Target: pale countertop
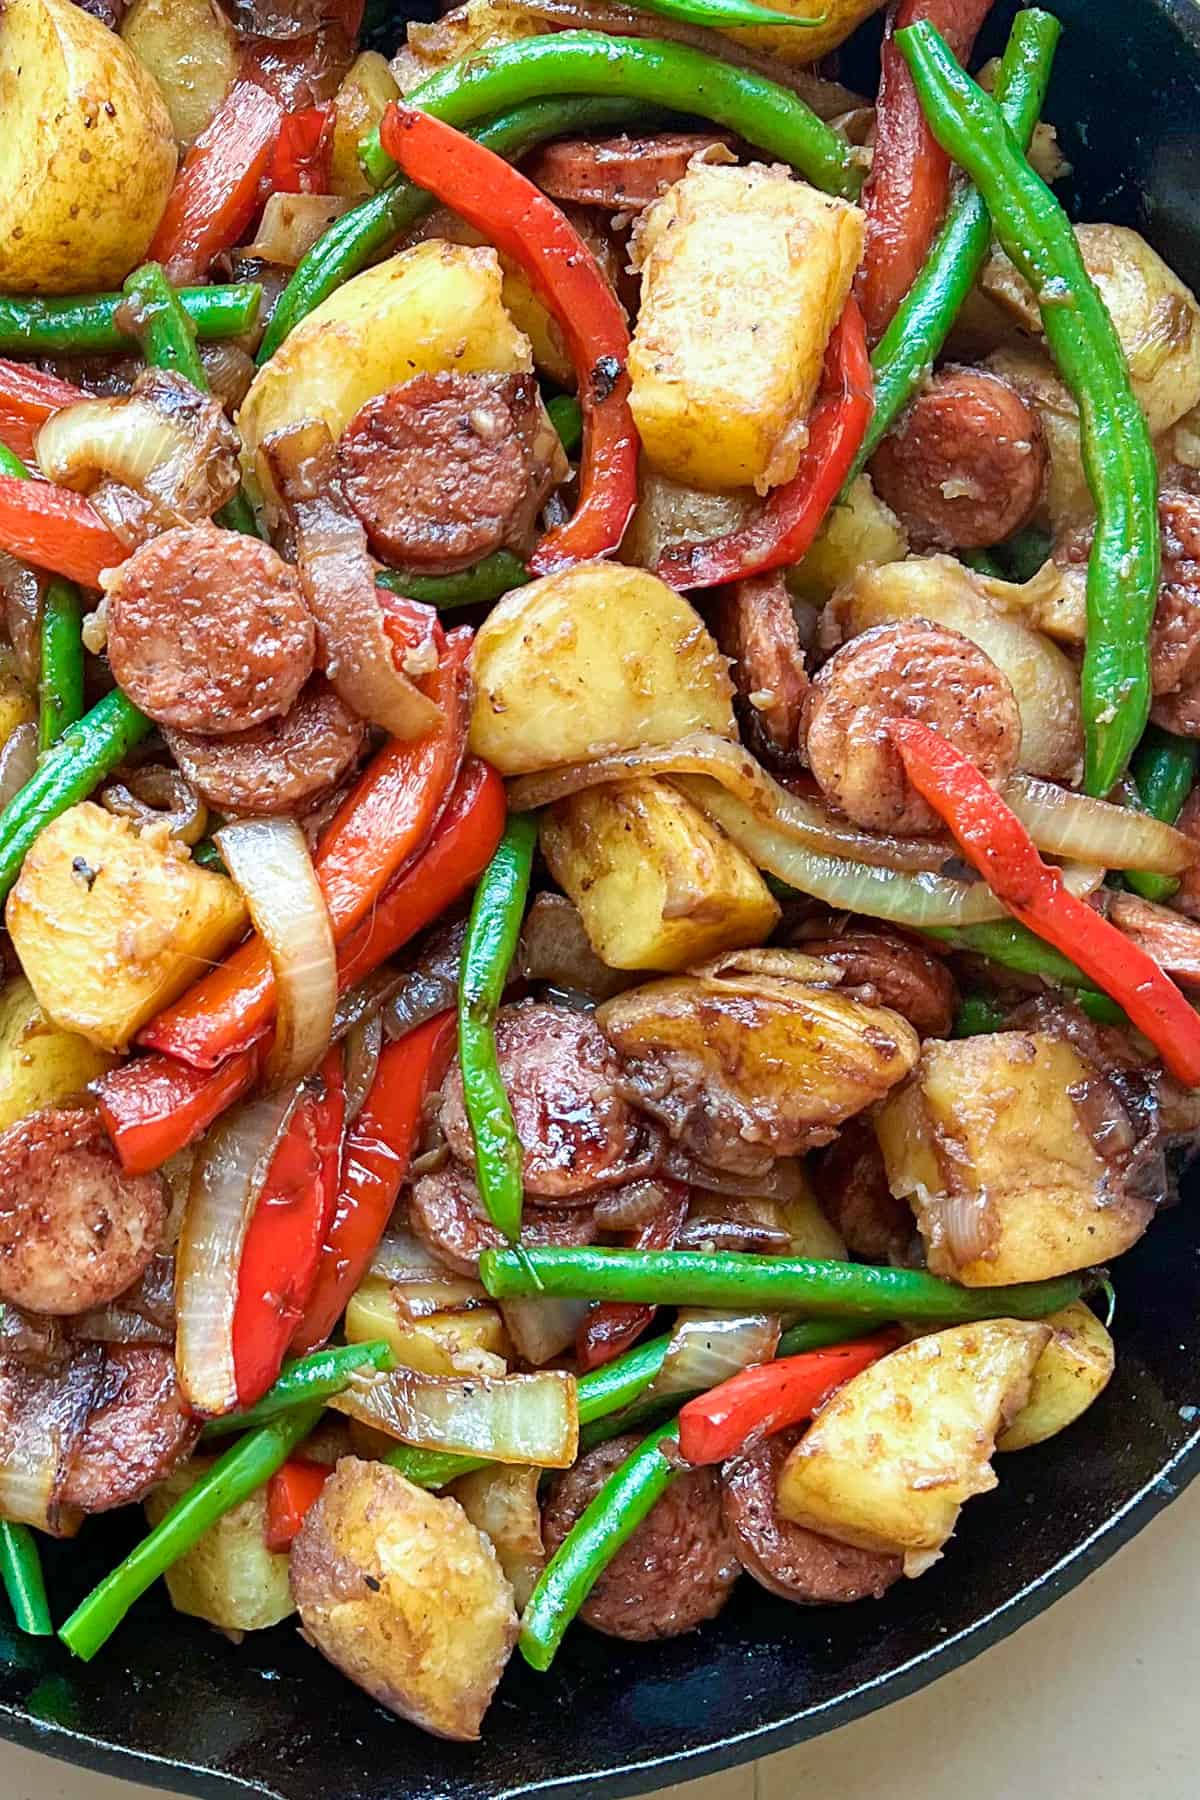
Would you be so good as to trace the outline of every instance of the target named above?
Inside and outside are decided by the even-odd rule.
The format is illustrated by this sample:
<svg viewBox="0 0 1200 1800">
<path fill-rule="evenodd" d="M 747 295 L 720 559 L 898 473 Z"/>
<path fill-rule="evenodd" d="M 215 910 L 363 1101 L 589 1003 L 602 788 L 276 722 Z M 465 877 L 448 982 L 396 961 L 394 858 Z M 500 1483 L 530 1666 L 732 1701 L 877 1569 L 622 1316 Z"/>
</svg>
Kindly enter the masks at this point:
<svg viewBox="0 0 1200 1800">
<path fill-rule="evenodd" d="M 965 1668 L 911 1698 L 804 1747 L 667 1791 L 676 1800 L 870 1800 L 898 1791 L 913 1800 L 1012 1800 L 1017 1796 L 1050 1793 L 1062 1800 L 1195 1800 L 1198 1790 L 1195 1742 L 1196 1675 L 1200 1667 L 1200 1486 L 1200 1480 L 1111 1562 L 1051 1610 Z M 152 1800 L 151 1790 L 77 1770 L 0 1744 L 0 1800 Z"/>
</svg>

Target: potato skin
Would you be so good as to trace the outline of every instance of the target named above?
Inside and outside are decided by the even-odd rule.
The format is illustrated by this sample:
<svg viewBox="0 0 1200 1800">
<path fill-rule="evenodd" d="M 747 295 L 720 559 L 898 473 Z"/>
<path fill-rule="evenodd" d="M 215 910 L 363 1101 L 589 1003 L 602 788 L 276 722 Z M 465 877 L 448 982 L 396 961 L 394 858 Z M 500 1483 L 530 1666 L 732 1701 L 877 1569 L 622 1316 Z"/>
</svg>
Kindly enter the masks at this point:
<svg viewBox="0 0 1200 1800">
<path fill-rule="evenodd" d="M 1078 1301 L 1044 1319 L 1052 1334 L 1033 1371 L 1029 1400 L 995 1442 L 998 1451 L 1016 1451 L 1042 1442 L 1065 1429 L 1083 1414 L 1109 1383 L 1115 1368 L 1115 1347 L 1107 1328 L 1084 1301 Z"/>
<path fill-rule="evenodd" d="M 490 1542 L 471 1524 L 459 1503 L 420 1490 L 389 1466 L 342 1457 L 298 1535 L 291 1551 L 291 1582 L 305 1634 L 330 1661 L 385 1707 L 437 1736 L 473 1742 L 518 1632 L 513 1593 Z"/>
<path fill-rule="evenodd" d="M 172 123 L 155 82 L 118 37 L 69 0 L 7 0 L 0 17 L 0 115 L 4 120 L 0 161 L 0 288 L 15 292 L 66 293 L 115 288 L 144 257 L 165 206 L 177 163 Z"/>
</svg>

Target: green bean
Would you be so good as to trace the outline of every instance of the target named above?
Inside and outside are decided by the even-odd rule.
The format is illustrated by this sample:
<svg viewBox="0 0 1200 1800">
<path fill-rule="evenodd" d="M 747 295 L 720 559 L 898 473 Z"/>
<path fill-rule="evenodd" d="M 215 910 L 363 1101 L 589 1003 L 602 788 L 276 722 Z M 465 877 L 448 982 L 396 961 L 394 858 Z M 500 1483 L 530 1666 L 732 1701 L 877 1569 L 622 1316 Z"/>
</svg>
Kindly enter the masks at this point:
<svg viewBox="0 0 1200 1800">
<path fill-rule="evenodd" d="M 692 24 L 715 29 L 726 29 L 749 26 L 763 26 L 812 28 L 823 24 L 827 16 L 824 12 L 811 18 L 802 18 L 760 6 L 753 0 L 638 0 L 639 9 Z"/>
<path fill-rule="evenodd" d="M 512 1242 L 519 1237 L 523 1201 L 522 1150 L 497 1060 L 494 1023 L 521 927 L 537 836 L 537 815 L 525 814 L 511 816 L 504 835 L 476 890 L 462 953 L 458 1009 L 458 1036 L 465 1104 L 475 1142 L 476 1170 L 481 1199 L 490 1220 Z"/>
<path fill-rule="evenodd" d="M 118 690 L 113 690 L 67 730 L 0 814 L 0 903 L 5 899 L 16 880 L 28 850 L 45 826 L 92 792 L 150 730 L 150 721 Z"/>
<path fill-rule="evenodd" d="M 547 411 L 561 442 L 564 451 L 569 457 L 577 450 L 582 440 L 583 425 L 581 403 L 572 395 L 564 394 L 555 397 L 547 404 Z"/>
<path fill-rule="evenodd" d="M 1177 738 L 1151 725 L 1133 757 L 1130 772 L 1133 789 L 1133 802 L 1141 810 L 1169 824 L 1174 824 L 1192 787 L 1196 774 L 1198 746 L 1195 741 Z M 1147 900 L 1161 902 L 1170 898 L 1178 889 L 1179 880 L 1149 871 L 1126 871 L 1124 878 L 1127 887 Z"/>
<path fill-rule="evenodd" d="M 262 1486 L 317 1423 L 324 1406 L 318 1401 L 284 1414 L 233 1444 L 171 1508 L 161 1521 L 81 1603 L 59 1631 L 59 1637 L 76 1656 L 89 1661 L 117 1628 L 135 1601 L 222 1516 Z"/>
<path fill-rule="evenodd" d="M 605 1248 L 522 1247 L 484 1250 L 479 1275 L 490 1296 L 503 1299 L 537 1296 L 688 1306 L 736 1307 L 888 1321 L 896 1319 L 963 1321 L 1006 1316 L 1039 1317 L 1076 1299 L 1087 1284 L 1084 1276 L 1070 1275 L 1056 1280 L 994 1288 L 966 1289 L 919 1271 L 838 1262 L 726 1252 L 652 1251 Z"/>
<path fill-rule="evenodd" d="M 387 570 L 377 573 L 377 583 L 395 593 L 444 609 L 493 601 L 531 579 L 523 562 L 509 551 L 501 550 L 489 555 L 473 566 L 458 573 L 442 576 L 411 576 Z"/>
<path fill-rule="evenodd" d="M 996 548 L 997 559 L 1004 565 L 1005 578 L 1021 585 L 1034 577 L 1050 556 L 1052 545 L 1048 533 L 1036 527 L 1025 527 Z"/>
<path fill-rule="evenodd" d="M 959 928 L 928 928 L 925 934 L 957 951 L 982 956 L 1002 967 L 1023 974 L 1037 976 L 1054 985 L 1072 989 L 1074 998 L 1091 1016 L 1119 1024 L 1128 1022 L 1124 1011 L 1108 996 L 1093 987 L 1088 976 L 1072 962 L 1021 923 L 1014 920 L 997 920 Z"/>
<path fill-rule="evenodd" d="M 0 475 L 13 479 L 32 479 L 30 472 L 22 461 L 4 444 L 0 441 Z"/>
<path fill-rule="evenodd" d="M 0 1571 L 16 1624 L 25 1633 L 38 1636 L 53 1636 L 53 1627 L 44 1582 L 39 1550 L 34 1533 L 27 1525 L 0 1519 Z"/>
<path fill-rule="evenodd" d="M 136 338 L 124 321 L 125 296 L 119 292 L 53 299 L 0 295 L 0 354 L 105 354 L 136 348 Z M 180 301 L 205 342 L 239 335 L 254 327 L 262 300 L 261 284 L 253 283 L 180 289 Z"/>
<path fill-rule="evenodd" d="M 955 320 L 986 259 L 991 241 L 991 222 L 985 203 L 975 188 L 965 183 L 952 197 L 943 222 L 924 265 L 872 355 L 875 407 L 864 442 L 843 490 L 844 494 L 932 369 Z M 1061 28 L 1057 18 L 1031 7 L 1018 13 L 995 82 L 995 101 L 1022 147 L 1028 144 L 1039 117 Z"/>
<path fill-rule="evenodd" d="M 992 579 L 1005 579 L 1003 571 L 993 555 L 984 549 L 959 551 L 960 560 L 974 571 Z"/>
<path fill-rule="evenodd" d="M 962 1000 L 955 1015 L 951 1033 L 952 1038 L 961 1039 L 992 1033 L 1002 1029 L 1005 1017 L 1004 1010 L 984 995 L 968 995 Z"/>
<path fill-rule="evenodd" d="M 48 583 L 43 596 L 40 625 L 40 658 L 38 744 L 41 751 L 47 750 L 59 740 L 66 729 L 82 717 L 84 710 L 84 657 L 81 633 L 82 604 L 78 589 L 70 582 L 58 577 Z"/>
<path fill-rule="evenodd" d="M 759 150 L 788 163 L 816 187 L 852 200 L 860 193 L 865 171 L 853 148 L 790 90 L 759 74 L 676 42 L 621 37 L 581 30 L 547 34 L 502 45 L 456 62 L 426 79 L 406 96 L 406 102 L 462 130 L 480 118 L 544 94 L 612 95 L 697 115 L 734 131 Z M 377 188 L 394 175 L 396 165 L 383 149 L 377 131 L 364 140 L 359 153 L 364 171 Z"/>
<path fill-rule="evenodd" d="M 342 1391 L 356 1371 L 369 1365 L 377 1370 L 386 1371 L 393 1366 L 392 1353 L 382 1339 L 341 1346 L 330 1346 L 284 1364 L 275 1383 L 251 1409 L 210 1420 L 204 1427 L 202 1438 L 207 1441 L 234 1433 L 254 1429 L 299 1406 L 317 1400 L 325 1400 Z"/>
<path fill-rule="evenodd" d="M 1026 162 L 995 103 L 965 73 L 933 26 L 924 21 L 896 32 L 895 42 L 909 65 L 926 120 L 943 148 L 960 164 L 982 193 L 1000 243 L 1035 293 L 1049 351 L 1079 407 L 1082 460 L 1097 517 L 1087 576 L 1087 634 L 1081 681 L 1085 735 L 1085 790 L 1105 796 L 1120 776 L 1145 727 L 1150 705 L 1149 632 L 1158 593 L 1160 561 L 1157 463 L 1145 419 L 1132 388 L 1124 352 L 1108 312 L 1085 267 L 1070 221 L 1044 182 Z"/>
</svg>

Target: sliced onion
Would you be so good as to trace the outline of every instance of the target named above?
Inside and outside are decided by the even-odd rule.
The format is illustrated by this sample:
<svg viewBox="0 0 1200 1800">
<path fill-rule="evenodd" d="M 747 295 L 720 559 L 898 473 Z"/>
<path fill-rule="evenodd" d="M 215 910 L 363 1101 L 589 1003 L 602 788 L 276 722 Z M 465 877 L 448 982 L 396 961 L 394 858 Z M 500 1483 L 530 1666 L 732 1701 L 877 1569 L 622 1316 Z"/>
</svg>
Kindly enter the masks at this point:
<svg viewBox="0 0 1200 1800">
<path fill-rule="evenodd" d="M 995 1232 L 992 1209 L 988 1194 L 984 1191 L 925 1196 L 923 1207 L 923 1223 L 927 1220 L 932 1242 L 942 1242 L 953 1266 L 962 1268 L 986 1257 L 994 1245 Z"/>
<path fill-rule="evenodd" d="M 336 1410 L 415 1447 L 451 1451 L 506 1463 L 535 1464 L 541 1467 L 569 1467 L 578 1450 L 578 1418 L 575 1377 L 561 1370 L 488 1378 L 445 1378 L 399 1369 L 385 1375 L 356 1373 L 348 1387 L 328 1403 Z"/>
<path fill-rule="evenodd" d="M 781 1332 L 779 1316 L 772 1314 L 680 1309 L 661 1370 L 638 1405 L 677 1394 L 706 1391 L 748 1367 L 773 1359 Z"/>
<path fill-rule="evenodd" d="M 35 723 L 28 721 L 17 726 L 5 740 L 0 750 L 0 809 L 6 807 L 15 794 L 31 779 L 36 769 L 38 752 L 38 731 Z"/>
<path fill-rule="evenodd" d="M 880 867 L 910 871 L 941 869 L 955 854 L 947 840 L 874 835 L 834 816 L 821 802 L 795 795 L 775 781 L 743 746 L 710 732 L 697 732 L 668 745 L 645 747 L 516 779 L 508 788 L 509 806 L 514 811 L 534 810 L 592 786 L 623 779 L 634 773 L 711 778 L 739 800 L 756 818 L 810 851 Z"/>
<path fill-rule="evenodd" d="M 104 1368 L 104 1352 L 98 1347 L 76 1351 L 57 1371 L 34 1371 L 8 1359 L 0 1367 L 0 1517 L 33 1526 L 57 1536 L 72 1536 L 83 1520 L 81 1511 L 63 1506 L 58 1497 L 73 1455 L 101 1390 Z"/>
<path fill-rule="evenodd" d="M 380 1015 L 377 1011 L 367 1015 L 353 1026 L 346 1038 L 344 1083 L 345 1089 L 345 1123 L 350 1125 L 358 1116 L 374 1081 L 383 1041 L 383 1029 Z"/>
<path fill-rule="evenodd" d="M 428 1246 L 402 1224 L 393 1220 L 379 1242 L 369 1265 L 369 1273 L 394 1284 L 421 1282 L 446 1273 L 446 1267 Z"/>
<path fill-rule="evenodd" d="M 242 258 L 260 260 L 294 269 L 315 243 L 352 203 L 349 199 L 333 195 L 275 192 L 268 198 L 253 242 L 234 253 Z"/>
<path fill-rule="evenodd" d="M 673 1246 L 679 1249 L 750 1252 L 760 1254 L 787 1254 L 792 1247 L 790 1235 L 785 1225 L 777 1202 L 712 1196 L 695 1199 Z"/>
<path fill-rule="evenodd" d="M 229 873 L 242 891 L 254 925 L 271 956 L 277 1007 L 274 1043 L 265 1069 L 268 1086 L 289 1086 L 314 1069 L 330 1045 L 337 995 L 336 953 L 328 911 L 303 833 L 293 820 L 274 818 L 236 822 L 222 827 L 214 836 Z"/>
<path fill-rule="evenodd" d="M 473 1524 L 490 1539 L 506 1577 L 513 1588 L 516 1611 L 521 1613 L 546 1561 L 538 1496 L 540 1472 L 536 1467 L 499 1465 L 462 1476 L 454 1485 L 453 1494 Z"/>
<path fill-rule="evenodd" d="M 1113 893 L 1109 901 L 1108 914 L 1110 921 L 1182 986 L 1193 988 L 1200 985 L 1200 924 L 1170 909 L 1129 894 Z"/>
<path fill-rule="evenodd" d="M 1169 875 L 1178 875 L 1195 863 L 1198 848 L 1184 833 L 1148 814 L 1057 786 L 1051 782 L 1018 774 L 1005 785 L 1002 796 L 1029 831 L 1039 849 L 1048 854 L 1110 869 L 1136 868 Z"/>
<path fill-rule="evenodd" d="M 3 624 L 15 658 L 19 677 L 29 689 L 36 690 L 40 678 L 41 660 L 40 625 L 42 600 L 40 580 L 33 570 L 4 551 L 0 550 L 0 594 L 3 598 Z"/>
<path fill-rule="evenodd" d="M 384 1026 L 387 1036 L 394 1041 L 442 1012 L 454 1009 L 457 1003 L 461 953 L 466 934 L 466 923 L 464 919 L 436 930 L 405 969 L 384 1009 Z"/>
<path fill-rule="evenodd" d="M 595 1222 L 603 1231 L 635 1231 L 660 1219 L 664 1204 L 664 1189 L 662 1183 L 653 1179 L 643 1179 L 601 1192 L 597 1197 L 594 1209 Z"/>
<path fill-rule="evenodd" d="M 518 1353 L 524 1361 L 539 1368 L 574 1344 L 579 1327 L 590 1309 L 587 1301 L 533 1298 L 501 1302 L 500 1308 L 506 1327 Z"/>
<path fill-rule="evenodd" d="M 394 1284 L 393 1299 L 398 1311 L 413 1324 L 441 1313 L 467 1311 L 481 1304 L 490 1304 L 486 1291 L 480 1283 L 467 1276 L 445 1273 L 438 1278 Z"/>
<path fill-rule="evenodd" d="M 172 838 L 191 847 L 205 835 L 208 822 L 208 809 L 178 770 L 161 765 L 150 764 L 128 772 L 123 780 L 109 780 L 98 797 L 109 813 L 130 818 L 140 826 L 165 823 Z"/>
<path fill-rule="evenodd" d="M 235 1410 L 238 1402 L 232 1335 L 242 1251 L 247 1229 L 277 1146 L 287 1128 L 300 1093 L 293 1088 L 255 1097 L 221 1119 L 205 1140 L 194 1165 L 177 1257 L 176 1293 L 177 1301 L 176 1358 L 181 1388 L 192 1410 L 207 1417 Z"/>
<path fill-rule="evenodd" d="M 486 1291 L 477 1280 L 448 1270 L 432 1251 L 402 1225 L 394 1222 L 379 1243 L 370 1265 L 370 1274 L 386 1279 L 392 1286 L 394 1302 L 400 1312 L 413 1321 L 441 1312 L 466 1310 L 487 1301 Z"/>
<path fill-rule="evenodd" d="M 796 1158 L 777 1158 L 766 1175 L 749 1176 L 712 1168 L 692 1158 L 677 1145 L 668 1142 L 660 1166 L 663 1174 L 703 1191 L 735 1198 L 768 1199 L 786 1204 L 806 1192 L 806 1182 L 802 1165 Z"/>
<path fill-rule="evenodd" d="M 613 969 L 603 963 L 592 947 L 577 908 L 565 895 L 539 892 L 526 915 L 517 955 L 518 968 L 527 980 L 547 982 L 565 991 L 581 992 L 594 1002 L 611 997 L 640 980 L 637 973 Z"/>
</svg>

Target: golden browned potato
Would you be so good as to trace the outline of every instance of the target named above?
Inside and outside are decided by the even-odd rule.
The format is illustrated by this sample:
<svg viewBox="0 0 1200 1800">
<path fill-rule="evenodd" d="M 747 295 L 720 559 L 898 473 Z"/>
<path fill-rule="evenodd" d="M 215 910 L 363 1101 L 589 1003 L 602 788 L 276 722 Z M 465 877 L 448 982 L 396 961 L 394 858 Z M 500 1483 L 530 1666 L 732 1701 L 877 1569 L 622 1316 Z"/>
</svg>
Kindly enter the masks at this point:
<svg viewBox="0 0 1200 1800">
<path fill-rule="evenodd" d="M 344 1326 L 347 1342 L 386 1341 L 399 1366 L 438 1376 L 471 1375 L 492 1376 L 505 1374 L 512 1349 L 498 1308 L 484 1305 L 457 1312 L 438 1312 L 413 1321 L 396 1305 L 391 1284 L 379 1276 L 368 1276 L 353 1294 L 346 1311 Z"/>
<path fill-rule="evenodd" d="M 122 24 L 121 38 L 158 84 L 179 143 L 189 146 L 206 128 L 236 77 L 239 47 L 237 36 L 216 0 L 136 0 Z"/>
<path fill-rule="evenodd" d="M 1145 1129 L 1105 1078 L 1068 1039 L 1043 1031 L 1002 1032 L 960 1041 L 927 1040 L 912 1081 L 880 1108 L 874 1121 L 892 1192 L 912 1203 L 932 1271 L 970 1286 L 998 1286 L 1056 1276 L 1116 1257 L 1138 1240 L 1154 1215 L 1157 1196 L 1135 1177 Z"/>
<path fill-rule="evenodd" d="M 790 1236 L 789 1255 L 806 1259 L 843 1261 L 848 1259 L 847 1246 L 841 1234 L 825 1213 L 805 1174 L 802 1170 L 800 1192 L 786 1201 L 776 1202 L 783 1223 Z"/>
<path fill-rule="evenodd" d="M 391 64 L 391 72 L 405 95 L 430 75 L 449 64 L 480 51 L 531 36 L 542 35 L 550 28 L 545 18 L 502 0 L 467 0 L 431 23 L 413 19 L 409 22 L 405 40 Z"/>
<path fill-rule="evenodd" d="M 801 18 L 819 18 L 821 22 L 812 28 L 796 27 L 760 26 L 730 30 L 724 34 L 737 41 L 767 52 L 790 65 L 802 65 L 816 61 L 841 44 L 866 18 L 879 9 L 883 0 L 826 0 L 822 6 L 813 6 L 810 0 L 772 0 L 773 10 L 793 14 Z"/>
<path fill-rule="evenodd" d="M 123 1051 L 140 1028 L 220 957 L 247 925 L 246 905 L 229 877 L 195 865 L 185 851 L 169 839 L 166 824 L 138 832 L 131 822 L 88 801 L 67 810 L 43 830 L 32 846 L 6 905 L 6 922 L 22 966 L 45 1013 L 57 1025 L 106 1050 Z"/>
<path fill-rule="evenodd" d="M 291 1582 L 305 1634 L 331 1662 L 381 1704 L 437 1736 L 473 1741 L 518 1633 L 513 1592 L 489 1540 L 473 1525 L 458 1502 L 421 1490 L 385 1464 L 345 1458 L 338 1463 L 317 1504 L 309 1512 L 291 1551 Z"/>
<path fill-rule="evenodd" d="M 789 1455 L 780 1475 L 776 1500 L 782 1517 L 856 1547 L 928 1560 L 947 1543 L 965 1501 L 998 1485 L 989 1464 L 997 1434 L 1026 1403 L 1035 1366 L 1051 1335 L 1046 1324 L 995 1319 L 926 1335 L 882 1358 L 839 1388 Z"/>
<path fill-rule="evenodd" d="M 648 460 L 675 481 L 702 488 L 756 487 L 761 494 L 792 476 L 806 440 L 803 423 L 817 389 L 827 340 L 843 306 L 863 244 L 863 212 L 790 178 L 782 168 L 695 165 L 641 215 L 633 252 L 642 273 L 641 303 L 628 359 L 633 413 Z"/>
<path fill-rule="evenodd" d="M 176 146 L 171 120 L 153 79 L 119 38 L 69 0 L 6 0 L 0 19 L 0 289 L 21 292 L 66 293 L 117 287 L 145 255 L 164 208 L 176 168 Z"/>
<path fill-rule="evenodd" d="M 779 920 L 779 908 L 754 866 L 694 804 L 668 782 L 654 777 L 637 777 L 585 790 L 548 808 L 541 823 L 540 846 L 554 879 L 576 903 L 592 948 L 610 968 L 675 971 L 719 951 L 763 942 Z"/>
<path fill-rule="evenodd" d="M 733 738 L 732 682 L 715 642 L 690 603 L 648 572 L 608 562 L 583 563 L 510 592 L 496 605 L 476 634 L 472 659 L 475 693 L 470 732 L 470 748 L 507 776 L 547 769 L 646 744 L 662 744 L 699 729 Z"/>
<path fill-rule="evenodd" d="M 0 744 L 6 743 L 8 739 L 19 726 L 34 722 L 37 717 L 37 706 L 16 671 L 11 654 L 0 649 Z"/>
<path fill-rule="evenodd" d="M 685 486 L 656 471 L 643 455 L 639 466 L 638 501 L 621 546 L 620 560 L 654 570 L 667 548 L 680 543 L 705 542 L 741 527 L 755 502 L 751 490 L 720 492 Z"/>
<path fill-rule="evenodd" d="M 204 1532 L 197 1542 L 167 1569 L 164 1579 L 175 1610 L 200 1618 L 223 1630 L 240 1632 L 271 1627 L 296 1611 L 290 1588 L 287 1554 L 271 1553 L 265 1546 L 266 1487 L 232 1508 Z M 151 1527 L 212 1467 L 213 1457 L 196 1457 L 172 1473 L 143 1503 Z"/>
<path fill-rule="evenodd" d="M 350 199 L 364 198 L 373 191 L 359 163 L 358 147 L 363 138 L 378 126 L 389 103 L 398 97 L 400 91 L 385 58 L 377 51 L 363 51 L 355 59 L 336 93 L 330 171 L 331 193 Z"/>
<path fill-rule="evenodd" d="M 491 1540 L 504 1573 L 512 1585 L 517 1613 L 522 1611 L 546 1561 L 537 1491 L 543 1471 L 531 1466 L 500 1466 L 482 1469 L 460 1478 L 453 1485 L 453 1495 L 474 1525 Z"/>
<path fill-rule="evenodd" d="M 853 578 L 863 566 L 886 564 L 902 560 L 908 553 L 908 541 L 899 520 L 875 493 L 869 477 L 865 472 L 856 479 L 847 495 L 831 509 L 813 545 L 801 562 L 787 572 L 789 590 L 814 604 L 824 604 L 842 584 Z"/>
<path fill-rule="evenodd" d="M 39 1004 L 27 978 L 17 974 L 0 989 L 0 1132 L 35 1111 L 61 1104 L 84 1091 L 89 1083 L 111 1068 L 114 1058 L 78 1035 L 53 1024 Z"/>
<path fill-rule="evenodd" d="M 1034 1369 L 1029 1400 L 995 1442 L 998 1451 L 1014 1451 L 1040 1443 L 1059 1433 L 1081 1416 L 1108 1384 L 1115 1368 L 1115 1348 L 1107 1328 L 1084 1302 L 1078 1301 L 1044 1319 L 1052 1334 Z"/>
</svg>

